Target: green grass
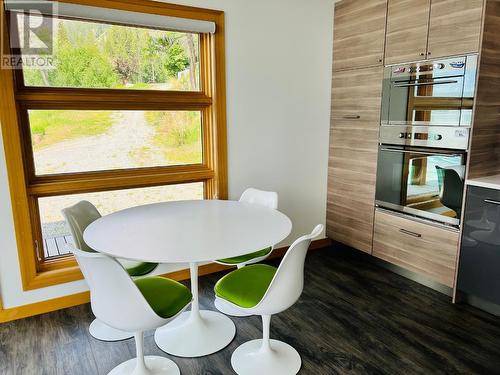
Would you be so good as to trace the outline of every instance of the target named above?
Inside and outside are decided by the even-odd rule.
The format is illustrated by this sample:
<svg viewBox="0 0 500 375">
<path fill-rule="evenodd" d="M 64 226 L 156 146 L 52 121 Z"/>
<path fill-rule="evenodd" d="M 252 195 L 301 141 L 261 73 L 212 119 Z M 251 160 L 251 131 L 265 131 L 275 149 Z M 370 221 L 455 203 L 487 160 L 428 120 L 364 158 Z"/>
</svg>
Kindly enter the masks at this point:
<svg viewBox="0 0 500 375">
<path fill-rule="evenodd" d="M 128 85 L 124 85 L 122 84 L 111 87 L 111 88 L 116 89 L 153 89 L 155 86 L 155 84 L 149 83 L 138 82 L 136 83 L 130 84 Z"/>
<path fill-rule="evenodd" d="M 66 110 L 30 110 L 29 115 L 33 146 L 35 150 L 41 149 L 65 140 L 70 140 L 81 137 L 97 135 L 105 133 L 112 125 L 111 111 L 88 111 Z"/>
<path fill-rule="evenodd" d="M 171 165 L 180 164 L 194 164 L 202 162 L 201 131 L 201 118 L 199 112 L 179 111 L 170 111 L 168 112 L 146 112 L 146 121 L 155 128 L 156 134 L 154 138 L 155 144 L 164 150 L 165 156 Z"/>
</svg>

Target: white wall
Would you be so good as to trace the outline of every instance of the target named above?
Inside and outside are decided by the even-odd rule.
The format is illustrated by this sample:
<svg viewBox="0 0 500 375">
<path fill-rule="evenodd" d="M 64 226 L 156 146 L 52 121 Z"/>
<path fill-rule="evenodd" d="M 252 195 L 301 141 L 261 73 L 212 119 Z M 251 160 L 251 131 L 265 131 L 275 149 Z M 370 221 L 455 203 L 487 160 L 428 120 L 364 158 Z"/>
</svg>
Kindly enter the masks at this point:
<svg viewBox="0 0 500 375">
<path fill-rule="evenodd" d="M 279 191 L 280 209 L 291 218 L 294 226 L 292 234 L 282 245 L 288 245 L 298 236 L 311 230 L 315 224 L 325 222 L 326 208 L 328 137 L 330 106 L 331 66 L 333 22 L 333 0 L 170 0 L 176 3 L 225 10 L 226 31 L 227 117 L 229 165 L 229 191 L 231 199 L 236 199 L 247 186 Z M 0 146 L 0 288 L 5 308 L 21 305 L 83 291 L 87 286 L 81 281 L 25 292 L 22 289 L 2 142 Z"/>
</svg>

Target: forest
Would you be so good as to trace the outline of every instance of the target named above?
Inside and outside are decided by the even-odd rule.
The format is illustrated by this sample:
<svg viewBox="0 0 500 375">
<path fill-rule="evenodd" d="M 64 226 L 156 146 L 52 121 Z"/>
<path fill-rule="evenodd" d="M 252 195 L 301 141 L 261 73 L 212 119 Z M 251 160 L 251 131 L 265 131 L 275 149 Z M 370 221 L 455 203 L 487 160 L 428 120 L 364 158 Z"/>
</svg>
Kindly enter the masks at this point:
<svg viewBox="0 0 500 375">
<path fill-rule="evenodd" d="M 56 36 L 53 56 L 55 67 L 49 70 L 32 67 L 23 67 L 25 86 L 159 90 L 190 91 L 199 91 L 199 34 L 185 33 L 82 21 L 56 19 Z M 201 121 L 199 112 L 175 111 L 146 111 L 138 117 L 129 111 L 29 110 L 29 117 L 35 161 L 40 160 L 39 169 L 49 172 L 45 164 L 50 164 L 50 172 L 59 164 L 57 150 L 50 151 L 50 147 L 59 145 L 63 142 L 83 142 L 83 137 L 87 137 L 114 134 L 113 126 L 129 121 L 128 128 L 124 131 L 130 136 L 136 131 L 149 132 L 143 125 L 144 122 L 154 133 L 140 149 L 131 146 L 127 156 L 132 160 L 128 163 L 132 167 L 147 166 L 153 152 L 162 155 L 165 165 L 200 163 L 202 158 L 201 139 Z M 113 154 L 106 159 L 112 163 Z M 113 164 L 105 168 L 118 168 Z M 42 155 L 41 150 L 47 151 Z M 45 155 L 54 155 L 49 158 Z"/>
<path fill-rule="evenodd" d="M 198 90 L 198 34 L 174 32 L 133 27 L 67 20 L 58 20 L 54 52 L 55 69 L 49 70 L 30 68 L 24 68 L 24 77 L 26 86 L 78 87 L 95 88 L 155 88 L 158 84 L 160 89 L 191 90 Z M 179 79 L 179 73 L 188 71 L 186 79 Z"/>
</svg>

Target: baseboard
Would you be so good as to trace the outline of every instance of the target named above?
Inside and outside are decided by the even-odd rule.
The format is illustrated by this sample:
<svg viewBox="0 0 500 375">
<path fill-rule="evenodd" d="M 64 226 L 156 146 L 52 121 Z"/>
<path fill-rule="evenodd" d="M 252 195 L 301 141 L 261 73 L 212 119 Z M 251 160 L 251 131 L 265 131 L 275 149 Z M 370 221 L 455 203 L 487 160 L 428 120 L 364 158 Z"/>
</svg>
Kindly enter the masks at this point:
<svg viewBox="0 0 500 375">
<path fill-rule="evenodd" d="M 87 303 L 90 301 L 90 293 L 88 291 L 74 294 L 57 298 L 20 306 L 0 310 L 0 323 L 3 323 L 24 318 L 49 312 L 75 306 Z"/>
<path fill-rule="evenodd" d="M 4 309 L 0 306 L 0 323 L 3 323 L 28 317 L 88 303 L 90 300 L 90 293 L 88 291 L 79 293 L 25 305 Z M 199 266 L 199 275 L 202 276 L 226 270 L 233 267 L 230 267 L 214 263 Z M 185 269 L 161 275 L 170 278 L 174 280 L 181 281 L 189 279 L 190 277 L 189 269 Z M 312 242 L 309 249 L 311 251 L 328 247 L 331 243 L 330 239 L 326 238 L 318 240 Z M 282 247 L 274 250 L 269 259 L 281 258 L 286 252 L 289 247 Z"/>
<path fill-rule="evenodd" d="M 500 305 L 490 302 L 476 296 L 462 292 L 460 292 L 461 296 L 460 303 L 465 303 L 487 312 L 493 315 L 500 317 Z"/>
</svg>

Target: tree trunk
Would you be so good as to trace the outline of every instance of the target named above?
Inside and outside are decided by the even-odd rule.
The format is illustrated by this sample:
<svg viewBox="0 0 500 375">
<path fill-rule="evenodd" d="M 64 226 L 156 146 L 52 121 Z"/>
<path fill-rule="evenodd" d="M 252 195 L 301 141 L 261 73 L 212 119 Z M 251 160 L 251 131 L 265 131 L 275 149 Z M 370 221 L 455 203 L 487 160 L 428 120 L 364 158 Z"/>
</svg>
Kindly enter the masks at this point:
<svg viewBox="0 0 500 375">
<path fill-rule="evenodd" d="M 49 80 L 48 77 L 48 72 L 46 70 L 42 69 L 40 69 L 41 76 L 45 86 L 50 86 Z"/>
<path fill-rule="evenodd" d="M 189 33 L 186 34 L 187 38 L 187 43 L 189 50 L 189 60 L 190 64 L 189 68 L 190 84 L 192 90 L 196 90 L 196 52 L 193 34 Z"/>
</svg>

